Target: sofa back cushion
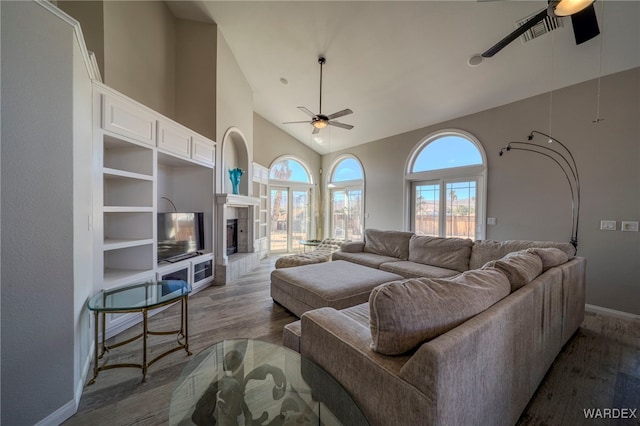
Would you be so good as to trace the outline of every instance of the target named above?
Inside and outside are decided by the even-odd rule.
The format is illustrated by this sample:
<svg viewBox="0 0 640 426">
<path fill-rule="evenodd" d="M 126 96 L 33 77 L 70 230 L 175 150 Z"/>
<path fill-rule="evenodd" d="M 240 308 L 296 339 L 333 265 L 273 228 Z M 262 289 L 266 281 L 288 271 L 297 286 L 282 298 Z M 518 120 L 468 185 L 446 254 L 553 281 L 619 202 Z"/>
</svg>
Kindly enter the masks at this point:
<svg viewBox="0 0 640 426">
<path fill-rule="evenodd" d="M 567 262 L 569 258 L 567 254 L 563 251 L 559 249 L 549 247 L 551 248 L 533 248 L 527 249 L 527 252 L 535 254 L 541 258 L 544 271 Z"/>
<path fill-rule="evenodd" d="M 469 262 L 473 241 L 469 239 L 455 238 L 447 238 L 413 235 L 409 242 L 409 261 L 463 272 L 469 270 Z"/>
<path fill-rule="evenodd" d="M 487 268 L 482 270 L 467 271 L 455 277 L 446 279 L 437 279 L 421 278 L 390 282 L 376 287 L 372 292 L 369 299 L 370 319 L 370 326 L 372 338 L 371 348 L 376 352 L 387 355 L 396 355 L 408 352 L 425 342 L 438 336 L 454 328 L 468 319 L 487 309 L 510 293 L 510 285 L 506 276 L 497 269 Z"/>
<path fill-rule="evenodd" d="M 404 231 L 386 231 L 374 229 L 365 229 L 365 243 L 363 251 L 366 252 L 387 256 L 395 257 L 404 260 L 408 260 L 409 250 L 409 241 L 413 233 Z"/>
<path fill-rule="evenodd" d="M 569 243 L 565 243 L 546 241 L 538 241 L 516 240 L 505 241 L 483 240 L 476 240 L 473 244 L 469 267 L 471 269 L 476 269 L 480 268 L 488 262 L 493 260 L 497 260 L 512 252 L 523 250 L 530 248 L 546 248 L 551 247 L 559 249 L 567 254 L 568 259 L 572 259 L 576 252 L 574 246 Z"/>
<path fill-rule="evenodd" d="M 537 255 L 524 249 L 523 251 L 513 252 L 498 260 L 491 261 L 484 265 L 482 269 L 498 269 L 508 278 L 512 292 L 517 290 L 530 282 L 543 272 L 543 263 L 541 258 Z"/>
</svg>

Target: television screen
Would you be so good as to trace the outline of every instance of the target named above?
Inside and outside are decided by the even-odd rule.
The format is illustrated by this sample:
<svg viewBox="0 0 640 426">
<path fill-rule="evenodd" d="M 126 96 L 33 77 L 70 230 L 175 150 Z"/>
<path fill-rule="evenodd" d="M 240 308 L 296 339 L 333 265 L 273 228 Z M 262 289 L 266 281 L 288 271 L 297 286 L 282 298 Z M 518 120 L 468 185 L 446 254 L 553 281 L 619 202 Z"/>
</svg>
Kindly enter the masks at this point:
<svg viewBox="0 0 640 426">
<path fill-rule="evenodd" d="M 157 224 L 158 256 L 158 262 L 163 261 L 179 260 L 183 256 L 196 253 L 204 249 L 204 214 L 200 212 L 193 212 L 189 213 L 158 213 Z"/>
</svg>

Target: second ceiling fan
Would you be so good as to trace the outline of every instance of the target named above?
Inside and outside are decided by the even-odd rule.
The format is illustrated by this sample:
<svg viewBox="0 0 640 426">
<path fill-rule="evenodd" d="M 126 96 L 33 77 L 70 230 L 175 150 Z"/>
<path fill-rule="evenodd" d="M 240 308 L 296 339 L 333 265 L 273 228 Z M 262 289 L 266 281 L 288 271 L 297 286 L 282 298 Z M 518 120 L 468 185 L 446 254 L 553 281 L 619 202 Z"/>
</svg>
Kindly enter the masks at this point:
<svg viewBox="0 0 640 426">
<path fill-rule="evenodd" d="M 334 120 L 337 118 L 354 113 L 351 109 L 346 109 L 327 115 L 322 114 L 322 69 L 326 61 L 324 57 L 321 57 L 317 60 L 320 65 L 320 89 L 319 112 L 316 114 L 307 108 L 302 106 L 296 107 L 300 110 L 311 117 L 311 120 L 286 122 L 282 123 L 284 124 L 310 123 L 313 127 L 312 134 L 316 134 L 322 129 L 329 125 L 349 130 L 350 130 L 355 126 L 348 124 L 342 123 Z"/>
</svg>

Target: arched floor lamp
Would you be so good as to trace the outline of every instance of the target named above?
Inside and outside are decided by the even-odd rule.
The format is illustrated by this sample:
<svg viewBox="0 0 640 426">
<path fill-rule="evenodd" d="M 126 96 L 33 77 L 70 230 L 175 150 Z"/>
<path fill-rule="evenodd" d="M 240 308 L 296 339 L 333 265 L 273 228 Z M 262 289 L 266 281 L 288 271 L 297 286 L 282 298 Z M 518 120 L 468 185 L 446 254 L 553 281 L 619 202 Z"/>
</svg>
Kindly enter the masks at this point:
<svg viewBox="0 0 640 426">
<path fill-rule="evenodd" d="M 576 162 L 571 152 L 565 145 L 555 138 L 533 129 L 527 137 L 527 141 L 532 141 L 536 134 L 547 138 L 549 144 L 555 143 L 561 147 L 562 151 L 549 146 L 540 145 L 532 142 L 526 142 L 514 141 L 510 142 L 500 150 L 499 156 L 503 156 L 504 152 L 515 151 L 519 151 L 530 152 L 542 155 L 554 161 L 562 170 L 570 187 L 571 199 L 572 228 L 570 242 L 577 251 L 580 202 L 580 184 L 578 171 Z"/>
</svg>

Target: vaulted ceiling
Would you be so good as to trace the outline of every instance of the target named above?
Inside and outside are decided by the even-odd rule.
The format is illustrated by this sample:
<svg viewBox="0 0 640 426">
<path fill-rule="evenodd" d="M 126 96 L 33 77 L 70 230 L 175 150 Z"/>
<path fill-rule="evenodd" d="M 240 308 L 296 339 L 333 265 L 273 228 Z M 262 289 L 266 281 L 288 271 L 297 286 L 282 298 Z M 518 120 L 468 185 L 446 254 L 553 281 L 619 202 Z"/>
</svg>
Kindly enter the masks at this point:
<svg viewBox="0 0 640 426">
<path fill-rule="evenodd" d="M 279 1 L 191 1 L 167 2 L 174 14 L 183 18 L 216 22 L 254 92 L 254 110 L 267 120 L 320 153 L 338 150 L 412 130 L 501 105 L 604 75 L 640 66 L 640 1 L 601 1 L 594 3 L 602 35 L 579 46 L 575 45 L 570 18 L 562 18 L 562 27 L 526 43 L 517 40 L 493 57 L 474 67 L 467 65 L 470 56 L 484 51 L 515 28 L 515 22 L 546 8 L 546 1 L 397 1 Z M 331 127 L 312 137 L 310 124 L 281 124 L 308 118 L 296 108 L 303 105 L 317 114 L 319 106 L 319 67 L 317 59 L 325 55 L 322 113 L 328 114 L 348 107 L 354 112 L 338 120 L 355 126 L 352 131 Z"/>
</svg>

